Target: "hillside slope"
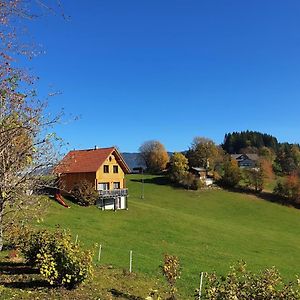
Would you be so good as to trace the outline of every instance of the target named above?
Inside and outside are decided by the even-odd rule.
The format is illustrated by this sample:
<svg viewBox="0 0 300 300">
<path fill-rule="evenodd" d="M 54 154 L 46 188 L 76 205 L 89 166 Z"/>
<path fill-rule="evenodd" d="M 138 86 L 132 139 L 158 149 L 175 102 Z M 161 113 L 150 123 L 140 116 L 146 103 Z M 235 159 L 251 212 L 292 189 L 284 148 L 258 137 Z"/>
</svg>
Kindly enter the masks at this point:
<svg viewBox="0 0 300 300">
<path fill-rule="evenodd" d="M 147 274 L 154 277 L 158 275 L 162 259 L 164 253 L 174 254 L 179 256 L 182 268 L 182 276 L 178 283 L 181 292 L 185 295 L 191 295 L 198 284 L 199 271 L 225 273 L 231 264 L 243 258 L 248 264 L 250 269 L 257 271 L 275 265 L 286 279 L 293 279 L 298 270 L 294 267 L 300 264 L 300 242 L 299 238 L 300 218 L 300 211 L 265 201 L 253 196 L 220 190 L 196 191 L 188 191 L 165 185 L 163 177 L 145 176 L 145 200 L 140 199 L 141 188 L 140 175 L 129 175 L 127 181 L 130 195 L 129 200 L 129 210 L 113 212 L 100 210 L 94 207 L 85 208 L 70 203 L 72 209 L 66 209 L 53 201 L 49 212 L 41 226 L 53 228 L 56 224 L 60 224 L 63 228 L 70 228 L 75 237 L 77 233 L 79 238 L 87 247 L 92 247 L 95 243 L 102 244 L 101 264 L 110 264 L 122 268 L 129 268 L 129 251 L 133 249 L 133 270 Z M 95 248 L 95 258 L 97 254 L 97 248 Z"/>
</svg>

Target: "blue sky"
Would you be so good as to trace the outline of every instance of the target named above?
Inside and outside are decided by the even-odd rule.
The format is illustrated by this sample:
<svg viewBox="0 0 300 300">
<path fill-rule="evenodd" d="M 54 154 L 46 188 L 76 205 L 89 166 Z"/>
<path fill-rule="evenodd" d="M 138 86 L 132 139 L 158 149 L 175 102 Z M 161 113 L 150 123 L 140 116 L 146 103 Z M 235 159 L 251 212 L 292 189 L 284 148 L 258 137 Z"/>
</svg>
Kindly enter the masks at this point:
<svg viewBox="0 0 300 300">
<path fill-rule="evenodd" d="M 80 117 L 78 121 L 68 122 L 56 129 L 58 134 L 69 143 L 69 149 L 89 148 L 97 145 L 101 147 L 116 145 L 123 151 L 137 151 L 142 142 L 152 139 L 160 140 L 170 152 L 187 149 L 195 135 L 208 137 L 221 144 L 225 133 L 243 130 L 256 130 L 274 135 L 281 141 L 300 142 L 299 112 L 300 108 L 300 0 L 256 0 L 248 1 L 234 0 L 104 0 L 75 1 L 65 0 L 63 4 L 65 13 L 71 16 L 69 22 L 59 17 L 49 17 L 30 23 L 30 29 L 37 43 L 42 44 L 46 53 L 30 62 L 35 73 L 40 77 L 39 88 L 41 96 L 52 90 L 61 90 L 62 94 L 51 99 L 49 109 L 52 113 L 63 107 L 67 114 Z"/>
</svg>

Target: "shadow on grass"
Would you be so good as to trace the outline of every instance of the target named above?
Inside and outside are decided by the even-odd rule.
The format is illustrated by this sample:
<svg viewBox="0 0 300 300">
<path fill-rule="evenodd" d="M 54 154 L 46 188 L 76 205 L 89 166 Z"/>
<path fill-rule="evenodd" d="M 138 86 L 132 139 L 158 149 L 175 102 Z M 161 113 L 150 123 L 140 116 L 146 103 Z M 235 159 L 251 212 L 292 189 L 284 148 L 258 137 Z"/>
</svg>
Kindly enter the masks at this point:
<svg viewBox="0 0 300 300">
<path fill-rule="evenodd" d="M 124 299 L 133 300 L 144 300 L 144 298 L 137 296 L 136 296 L 129 294 L 123 292 L 115 289 L 110 289 L 109 292 L 115 297 Z"/>
<path fill-rule="evenodd" d="M 168 177 L 164 176 L 156 176 L 158 177 L 149 178 L 145 178 L 144 181 L 145 184 L 149 184 L 164 185 L 171 185 L 173 186 L 172 182 L 170 181 Z M 142 182 L 142 178 L 140 179 L 130 179 L 130 181 L 137 182 Z"/>
<path fill-rule="evenodd" d="M 5 282 L 1 282 L 0 280 L 0 285 L 4 286 L 8 288 L 23 289 L 30 289 L 45 288 L 50 289 L 55 287 L 51 285 L 46 281 L 44 280 L 31 280 L 29 281 L 19 281 Z"/>
<path fill-rule="evenodd" d="M 279 204 L 284 206 L 293 207 L 297 209 L 300 209 L 300 203 L 297 203 L 281 197 L 270 192 L 263 191 L 261 192 L 257 192 L 253 190 L 241 188 L 224 188 L 223 186 L 224 190 L 225 190 L 233 192 L 256 196 L 256 197 L 266 201 Z"/>
<path fill-rule="evenodd" d="M 4 277 L 1 277 L 0 285 L 10 288 L 25 289 L 48 288 L 54 288 L 47 281 L 38 279 L 32 279 L 27 275 L 38 275 L 39 273 L 38 269 L 34 268 L 26 263 L 18 262 L 0 262 L 0 274 L 5 276 L 6 280 L 3 280 Z"/>
<path fill-rule="evenodd" d="M 9 275 L 26 274 L 38 274 L 39 272 L 37 269 L 30 266 L 24 263 L 10 262 L 0 262 L 0 273 L 3 274 Z"/>
</svg>

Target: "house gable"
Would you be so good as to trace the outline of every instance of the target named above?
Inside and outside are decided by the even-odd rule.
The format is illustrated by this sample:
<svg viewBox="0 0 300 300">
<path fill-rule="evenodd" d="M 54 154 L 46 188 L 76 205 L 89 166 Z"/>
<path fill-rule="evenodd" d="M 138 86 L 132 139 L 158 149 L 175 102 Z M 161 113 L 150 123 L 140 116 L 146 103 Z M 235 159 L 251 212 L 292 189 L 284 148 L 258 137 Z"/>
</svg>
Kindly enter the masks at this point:
<svg viewBox="0 0 300 300">
<path fill-rule="evenodd" d="M 109 189 L 125 188 L 125 183 L 124 178 L 125 174 L 130 172 L 130 170 L 123 158 L 116 148 L 111 147 L 109 148 L 94 149 L 70 151 L 55 169 L 54 172 L 60 176 L 60 188 L 68 192 L 71 191 L 75 184 L 76 184 L 83 180 L 87 180 L 93 184 L 97 190 L 99 188 L 98 183 L 108 183 Z M 104 172 L 104 165 L 108 166 L 108 172 Z"/>
<path fill-rule="evenodd" d="M 55 169 L 54 173 L 60 174 L 71 173 L 78 173 L 97 172 L 100 167 L 109 156 L 113 154 L 118 162 L 124 173 L 129 173 L 130 170 L 123 158 L 116 148 L 111 147 L 109 148 L 92 149 L 82 150 L 78 150 L 70 151 L 63 159 Z"/>
<path fill-rule="evenodd" d="M 98 169 L 96 173 L 97 189 L 99 189 L 99 184 L 108 184 L 109 189 L 112 189 L 117 188 L 119 182 L 119 188 L 124 188 L 125 184 L 124 179 L 126 170 L 125 168 L 125 173 L 120 162 L 117 158 L 116 152 L 112 152 L 105 160 L 102 164 Z"/>
<path fill-rule="evenodd" d="M 240 167 L 255 167 L 256 163 L 257 163 L 258 159 L 259 158 L 257 154 L 233 154 L 232 153 L 231 158 L 235 159 Z"/>
</svg>

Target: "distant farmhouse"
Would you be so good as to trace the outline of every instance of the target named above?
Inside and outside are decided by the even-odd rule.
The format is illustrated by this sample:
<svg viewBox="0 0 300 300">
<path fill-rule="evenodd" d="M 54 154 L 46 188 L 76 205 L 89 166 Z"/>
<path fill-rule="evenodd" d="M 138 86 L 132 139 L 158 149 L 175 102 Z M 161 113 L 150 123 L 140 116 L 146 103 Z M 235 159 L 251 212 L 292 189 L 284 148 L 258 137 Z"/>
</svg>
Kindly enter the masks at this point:
<svg viewBox="0 0 300 300">
<path fill-rule="evenodd" d="M 213 185 L 214 181 L 213 179 L 213 175 L 205 168 L 201 167 L 191 167 L 189 170 L 189 172 L 196 176 L 205 186 L 209 186 Z"/>
<path fill-rule="evenodd" d="M 128 194 L 125 181 L 125 174 L 130 173 L 130 169 L 129 168 L 119 151 L 114 146 L 109 148 L 99 148 L 83 150 L 77 150 L 71 151 L 67 154 L 56 168 L 55 172 L 59 177 L 59 186 L 63 193 L 71 193 L 72 189 L 83 180 L 85 180 L 94 184 L 96 190 L 99 191 L 99 198 L 97 205 L 104 210 L 108 210 L 127 209 L 127 198 Z"/>
<path fill-rule="evenodd" d="M 258 165 L 257 164 L 259 157 L 257 154 L 231 154 L 231 158 L 235 159 L 237 162 L 239 167 L 242 168 L 254 168 Z"/>
</svg>

